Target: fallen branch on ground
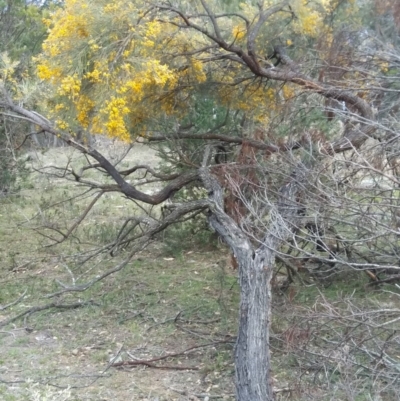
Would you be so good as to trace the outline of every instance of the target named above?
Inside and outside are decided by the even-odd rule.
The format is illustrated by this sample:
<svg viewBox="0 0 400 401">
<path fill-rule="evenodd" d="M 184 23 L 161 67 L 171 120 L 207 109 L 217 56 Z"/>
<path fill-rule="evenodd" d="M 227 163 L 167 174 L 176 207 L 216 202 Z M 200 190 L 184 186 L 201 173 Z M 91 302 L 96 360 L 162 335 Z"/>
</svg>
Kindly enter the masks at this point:
<svg viewBox="0 0 400 401">
<path fill-rule="evenodd" d="M 92 300 L 87 302 L 79 302 L 71 304 L 64 304 L 50 303 L 46 305 L 40 306 L 36 306 L 32 307 L 21 313 L 13 317 L 0 322 L 0 328 L 4 327 L 13 322 L 25 316 L 25 319 L 34 313 L 53 308 L 60 309 L 74 309 L 85 306 L 90 305 L 96 305 Z"/>
<path fill-rule="evenodd" d="M 181 352 L 173 353 L 158 357 L 146 360 L 134 360 L 117 362 L 110 365 L 114 367 L 135 366 L 141 366 L 139 365 L 147 366 L 152 368 L 170 370 L 198 370 L 201 368 L 197 367 L 162 365 L 157 365 L 152 362 L 164 360 L 168 358 L 173 358 L 179 356 L 185 355 L 194 351 L 198 349 L 225 343 L 229 343 L 232 341 L 220 341 L 191 347 Z"/>
<path fill-rule="evenodd" d="M 27 291 L 26 289 L 21 296 L 16 300 L 4 306 L 0 306 L 0 311 L 6 310 L 8 308 L 15 305 L 21 301 L 24 297 Z M 1 328 L 1 324 L 0 326 Z"/>
</svg>

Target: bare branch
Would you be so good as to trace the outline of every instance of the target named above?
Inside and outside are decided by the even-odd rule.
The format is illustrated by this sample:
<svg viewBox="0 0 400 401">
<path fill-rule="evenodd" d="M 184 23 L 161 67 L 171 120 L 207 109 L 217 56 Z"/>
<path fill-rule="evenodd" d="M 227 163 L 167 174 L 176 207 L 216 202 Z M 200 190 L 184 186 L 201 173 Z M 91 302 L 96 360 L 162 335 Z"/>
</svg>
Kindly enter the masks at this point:
<svg viewBox="0 0 400 401">
<path fill-rule="evenodd" d="M 257 66 L 258 62 L 257 57 L 255 50 L 255 40 L 261 28 L 265 23 L 268 19 L 270 17 L 274 14 L 281 11 L 289 4 L 289 1 L 284 1 L 282 2 L 265 10 L 265 11 L 261 10 L 258 16 L 258 19 L 255 25 L 249 29 L 247 37 L 247 46 L 248 56 L 252 57 L 253 61 Z"/>
<path fill-rule="evenodd" d="M 23 299 L 27 292 L 27 290 L 25 290 L 21 296 L 19 298 L 12 302 L 3 306 L 0 306 L 0 311 L 6 310 L 7 309 L 17 304 Z"/>
<path fill-rule="evenodd" d="M 198 179 L 198 173 L 195 171 L 184 173 L 179 176 L 159 192 L 153 195 L 149 195 L 143 192 L 139 191 L 125 180 L 114 166 L 101 154 L 95 149 L 86 147 L 76 142 L 68 135 L 53 128 L 45 118 L 38 114 L 23 108 L 14 104 L 7 95 L 9 101 L 5 104 L 0 104 L 1 107 L 8 108 L 19 115 L 25 117 L 30 121 L 40 126 L 45 131 L 57 136 L 71 146 L 75 148 L 84 154 L 90 156 L 99 162 L 99 164 L 116 182 L 118 187 L 103 186 L 87 182 L 87 184 L 105 191 L 118 190 L 128 197 L 150 204 L 155 205 L 159 204 L 166 200 L 174 193 L 189 183 Z"/>
<path fill-rule="evenodd" d="M 123 261 L 113 268 L 107 271 L 88 282 L 83 284 L 70 286 L 57 280 L 60 286 L 63 287 L 63 290 L 50 294 L 46 295 L 46 298 L 50 298 L 61 295 L 66 292 L 81 292 L 86 290 L 94 284 L 115 273 L 123 269 L 132 259 L 134 255 L 146 248 L 147 245 L 153 240 L 155 235 L 162 231 L 171 224 L 175 224 L 180 217 L 197 210 L 205 209 L 210 203 L 206 200 L 199 200 L 197 201 L 189 202 L 182 204 L 177 207 L 168 215 L 164 219 L 160 221 L 146 217 L 136 218 L 139 221 L 145 224 L 146 228 L 136 239 L 132 249 L 127 257 Z M 118 245 L 119 239 L 117 239 L 115 243 L 110 246 L 107 246 L 107 249 L 111 249 L 117 245 Z"/>
<path fill-rule="evenodd" d="M 60 309 L 74 309 L 85 306 L 94 304 L 93 300 L 86 302 L 79 302 L 71 304 L 61 304 L 53 302 L 45 305 L 32 307 L 22 312 L 15 316 L 0 322 L 0 327 L 4 327 L 13 322 L 25 316 L 25 317 L 37 312 L 53 308 Z"/>
</svg>

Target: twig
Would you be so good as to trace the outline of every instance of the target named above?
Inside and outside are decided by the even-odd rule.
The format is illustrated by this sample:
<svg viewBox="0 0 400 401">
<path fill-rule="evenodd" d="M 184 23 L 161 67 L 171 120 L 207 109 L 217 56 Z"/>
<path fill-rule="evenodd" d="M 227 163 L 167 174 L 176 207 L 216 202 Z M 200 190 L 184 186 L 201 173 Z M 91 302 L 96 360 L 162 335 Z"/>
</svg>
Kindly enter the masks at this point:
<svg viewBox="0 0 400 401">
<path fill-rule="evenodd" d="M 82 222 L 86 217 L 91 210 L 104 193 L 104 191 L 100 191 L 94 198 L 86 208 L 84 211 L 74 224 L 70 227 L 66 233 L 61 232 L 63 231 L 56 230 L 63 238 L 59 240 L 54 239 L 55 243 L 47 245 L 46 247 L 50 247 L 56 244 L 59 244 L 65 241 L 71 234 Z M 47 227 L 53 229 L 55 228 L 53 227 Z"/>
<path fill-rule="evenodd" d="M 86 290 L 96 283 L 100 281 L 108 276 L 121 270 L 129 263 L 136 252 L 138 252 L 137 247 L 133 252 L 131 252 L 129 256 L 119 264 L 113 268 L 109 270 L 92 280 L 84 284 L 80 285 L 69 286 L 65 284 L 58 280 L 56 280 L 60 286 L 61 286 L 65 289 L 46 295 L 45 298 L 51 298 L 62 294 L 68 292 L 82 292 Z"/>
<path fill-rule="evenodd" d="M 289 387 L 284 387 L 286 388 L 274 389 L 273 391 L 275 394 L 287 392 L 291 393 L 293 390 L 293 389 Z"/>
<path fill-rule="evenodd" d="M 400 281 L 400 275 L 393 275 L 395 276 L 391 276 L 384 279 L 377 279 L 377 281 L 370 282 L 366 285 L 371 286 L 382 284 L 385 283 L 390 283 L 396 281 Z M 366 272 L 368 272 L 367 270 Z"/>
<path fill-rule="evenodd" d="M 14 333 L 13 332 L 5 331 L 0 331 L 0 334 L 6 334 L 11 335 L 15 338 L 16 337 Z"/>
<path fill-rule="evenodd" d="M 24 145 L 28 138 L 29 138 L 34 135 L 38 135 L 45 132 L 46 131 L 42 129 L 36 132 L 32 132 L 25 135 L 24 139 L 20 145 L 15 148 L 16 152 L 18 150 Z M 2 113 L 0 114 L 4 114 L 6 113 Z"/>
<path fill-rule="evenodd" d="M 112 366 L 119 356 L 123 348 L 124 344 L 122 344 L 116 354 L 110 361 L 106 368 L 103 370 L 102 375 Z"/>
<path fill-rule="evenodd" d="M 81 285 L 69 286 L 57 280 L 58 284 L 64 288 L 64 289 L 48 295 L 45 298 L 51 298 L 62 294 L 66 292 L 80 292 L 84 291 L 96 283 L 102 280 L 108 276 L 121 270 L 131 261 L 135 254 L 143 250 L 153 240 L 155 235 L 162 231 L 170 225 L 175 223 L 177 219 L 196 210 L 203 210 L 208 204 L 208 200 L 198 200 L 186 203 L 181 205 L 173 211 L 161 221 L 153 220 L 154 219 L 149 220 L 147 229 L 137 240 L 131 252 L 123 261 L 113 268 L 98 276 L 94 279 Z"/>
<path fill-rule="evenodd" d="M 96 304 L 92 301 L 87 301 L 89 302 L 81 302 L 70 304 L 61 304 L 53 303 L 55 302 L 45 305 L 32 307 L 25 311 L 13 317 L 0 322 L 0 327 L 4 327 L 13 322 L 25 316 L 27 317 L 32 314 L 38 312 L 49 309 L 53 308 L 60 309 L 75 309 L 84 306 Z"/>
<path fill-rule="evenodd" d="M 162 325 L 172 321 L 175 322 L 179 319 L 179 317 L 182 313 L 182 311 L 180 311 L 176 316 L 172 318 L 168 318 L 160 322 L 156 322 L 154 325 L 150 326 L 146 329 L 146 332 L 150 331 L 150 330 L 159 325 Z"/>
<path fill-rule="evenodd" d="M 286 266 L 292 274 L 293 274 L 298 278 L 302 285 L 303 284 L 304 286 L 304 282 L 303 280 L 298 273 L 298 272 L 295 265 L 292 264 L 288 259 L 284 258 L 279 255 L 276 255 L 276 259 L 278 260 Z"/>
<path fill-rule="evenodd" d="M 218 395 L 214 395 L 206 393 L 190 393 L 192 395 L 195 397 L 200 398 L 200 399 L 208 397 L 208 399 L 224 399 L 227 397 L 232 397 L 236 396 L 232 393 Z M 181 395 L 187 396 L 189 395 L 189 392 L 185 390 L 181 390 L 175 389 L 171 387 L 165 387 L 168 389 Z"/>
<path fill-rule="evenodd" d="M 137 361 L 129 361 L 121 362 L 121 365 L 113 365 L 114 367 L 125 366 L 138 366 L 142 365 L 157 369 L 168 370 L 194 370 L 196 371 L 201 369 L 198 367 L 181 366 L 173 365 L 156 365 L 150 362 L 139 360 Z"/>
<path fill-rule="evenodd" d="M 180 325 L 176 322 L 175 324 L 177 328 L 192 335 L 207 341 L 211 340 L 209 339 L 211 338 L 204 336 L 206 335 L 202 335 L 202 333 L 197 332 L 193 330 L 191 330 Z M 204 333 L 207 334 L 212 334 L 210 333 Z"/>
<path fill-rule="evenodd" d="M 18 266 L 10 268 L 11 273 L 12 272 L 16 272 L 28 266 L 32 263 L 34 262 L 31 260 L 26 262 L 25 262 Z"/>
<path fill-rule="evenodd" d="M 156 365 L 152 363 L 154 362 L 164 360 L 168 358 L 173 358 L 179 356 L 185 355 L 194 351 L 198 349 L 216 345 L 229 342 L 230 341 L 217 341 L 219 342 L 214 342 L 196 346 L 191 347 L 183 351 L 169 354 L 162 356 L 146 360 L 123 361 L 111 364 L 113 367 L 134 366 L 142 365 L 154 368 L 161 369 L 186 370 L 199 370 L 199 367 L 185 367 L 181 366 L 161 365 Z"/>
<path fill-rule="evenodd" d="M 141 315 L 146 311 L 147 307 L 143 309 L 126 317 L 122 319 L 120 319 L 118 323 L 121 324 L 126 321 L 129 320 L 133 319 Z"/>
<path fill-rule="evenodd" d="M 29 380 L 14 380 L 10 381 L 4 380 L 0 378 L 0 383 L 8 384 L 31 383 L 36 383 L 41 385 L 45 385 L 53 387 L 60 389 L 77 389 L 90 387 L 94 383 L 100 378 L 110 377 L 110 375 L 96 374 L 87 374 L 83 375 L 79 374 L 70 374 L 68 375 L 60 375 L 49 377 L 45 380 L 34 380 L 33 382 Z M 87 384 L 83 385 L 58 385 L 50 382 L 50 380 L 60 379 L 62 378 L 71 378 L 76 379 L 91 378 L 95 378 Z"/>
<path fill-rule="evenodd" d="M 27 291 L 26 289 L 21 296 L 16 300 L 4 306 L 0 306 L 0 311 L 6 310 L 8 308 L 15 305 L 21 301 L 25 295 Z M 1 328 L 1 324 L 0 326 Z"/>
</svg>

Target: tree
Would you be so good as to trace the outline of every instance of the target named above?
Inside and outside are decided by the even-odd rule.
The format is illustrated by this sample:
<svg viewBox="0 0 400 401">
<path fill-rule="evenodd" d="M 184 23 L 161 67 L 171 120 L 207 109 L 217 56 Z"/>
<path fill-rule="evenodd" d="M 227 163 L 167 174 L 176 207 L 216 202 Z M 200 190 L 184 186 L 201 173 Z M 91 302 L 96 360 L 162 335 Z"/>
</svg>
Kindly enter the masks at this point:
<svg viewBox="0 0 400 401">
<path fill-rule="evenodd" d="M 151 205 L 161 204 L 183 188 L 194 185 L 205 190 L 196 200 L 170 204 L 167 215 L 133 217 L 123 225 L 117 239 L 103 250 L 113 252 L 120 246 L 130 244 L 130 255 L 143 248 L 160 232 L 177 221 L 205 211 L 211 226 L 230 247 L 238 266 L 241 296 L 238 335 L 235 351 L 237 400 L 270 400 L 274 399 L 270 369 L 269 339 L 272 277 L 276 258 L 285 262 L 291 272 L 296 272 L 283 256 L 298 248 L 309 258 L 313 255 L 310 244 L 328 254 L 318 259 L 328 264 L 344 263 L 350 267 L 369 268 L 380 265 L 374 261 L 362 264 L 352 261 L 348 254 L 342 256 L 327 243 L 330 238 L 347 245 L 355 240 L 337 235 L 330 223 L 343 216 L 332 213 L 340 202 L 344 210 L 362 215 L 366 203 L 347 185 L 351 176 L 361 182 L 360 171 L 398 184 L 398 177 L 383 167 L 371 163 L 371 154 L 359 151 L 368 139 L 390 143 L 391 126 L 377 122 L 373 105 L 379 109 L 391 92 L 391 74 L 397 70 L 397 57 L 389 57 L 378 42 L 359 32 L 341 29 L 340 18 L 344 13 L 354 12 L 355 2 L 320 1 L 311 3 L 282 1 L 248 2 L 233 10 L 216 2 L 170 3 L 99 1 L 94 4 L 69 0 L 49 20 L 50 33 L 38 61 L 38 76 L 48 83 L 50 94 L 46 111 L 50 120 L 15 103 L 5 89 L 1 107 L 51 133 L 94 160 L 78 172 L 70 166 L 62 173 L 98 192 L 87 210 L 106 192 L 116 191 L 131 199 Z M 124 170 L 113 164 L 95 149 L 73 140 L 79 129 L 127 140 L 143 135 L 150 141 L 168 141 L 172 160 L 176 162 L 168 175 L 146 166 L 133 166 Z M 126 179 L 141 169 L 166 185 L 156 194 L 146 194 Z M 217 146 L 225 150 L 230 146 L 238 146 L 235 158 L 212 163 Z M 113 180 L 114 184 L 93 182 L 84 175 L 89 169 L 98 169 Z M 379 187 L 370 197 L 370 210 L 397 208 L 397 204 L 379 202 Z M 363 222 L 351 232 L 359 238 L 361 230 L 370 233 L 374 228 Z M 398 232 L 381 218 L 378 225 L 393 236 Z M 349 215 L 348 227 L 355 227 L 355 220 Z M 346 152 L 353 153 L 354 158 L 340 157 Z M 122 268 L 123 264 L 94 281 Z M 77 226 L 62 235 L 61 242 Z M 297 244 L 300 240 L 306 243 L 304 249 Z M 339 174 L 330 169 L 335 164 Z"/>
</svg>

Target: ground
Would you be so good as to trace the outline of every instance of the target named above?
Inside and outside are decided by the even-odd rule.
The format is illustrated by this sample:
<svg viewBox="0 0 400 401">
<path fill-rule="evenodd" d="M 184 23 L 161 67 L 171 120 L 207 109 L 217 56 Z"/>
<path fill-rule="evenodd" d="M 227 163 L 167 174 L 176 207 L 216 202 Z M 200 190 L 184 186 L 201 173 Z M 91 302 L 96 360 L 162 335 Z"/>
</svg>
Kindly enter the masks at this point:
<svg viewBox="0 0 400 401">
<path fill-rule="evenodd" d="M 0 233 L 1 270 L 0 325 L 9 319 L 35 306 L 45 307 L 52 303 L 68 305 L 82 303 L 81 307 L 73 309 L 48 308 L 20 318 L 0 328 L 0 400 L 185 400 L 218 396 L 232 400 L 233 387 L 231 358 L 237 307 L 237 286 L 235 274 L 225 274 L 223 270 L 226 251 L 216 248 L 199 252 L 177 248 L 175 233 L 165 234 L 165 238 L 134 257 L 124 270 L 101 281 L 85 292 L 64 294 L 47 299 L 48 295 L 61 289 L 56 280 L 66 283 L 84 282 L 116 265 L 125 257 L 125 253 L 113 258 L 95 258 L 83 267 L 79 265 L 80 256 L 99 242 L 104 243 L 113 236 L 133 205 L 117 195 L 111 195 L 94 209 L 71 240 L 57 245 L 48 237 L 59 238 L 50 228 L 57 224 L 60 229 L 68 227 L 88 202 L 80 198 L 61 203 L 83 191 L 62 178 L 47 177 L 31 170 L 46 169 L 50 166 L 81 165 L 81 157 L 69 148 L 58 149 L 30 152 L 27 165 L 30 171 L 20 181 L 20 189 L 16 195 L 1 200 Z M 133 162 L 157 164 L 156 152 L 138 143 L 124 163 Z M 158 366 L 114 367 L 110 364 L 135 358 L 147 360 L 169 354 L 183 353 L 175 357 L 153 362 Z M 123 144 L 109 142 L 98 149 L 115 161 L 126 149 Z M 23 294 L 23 298 L 13 306 L 4 308 Z M 62 205 L 54 210 L 50 204 Z M 87 243 L 77 239 L 81 234 Z"/>
<path fill-rule="evenodd" d="M 137 206 L 116 194 L 109 194 L 100 200 L 69 239 L 63 242 L 58 232 L 66 232 L 91 200 L 85 189 L 62 178 L 47 177 L 37 171 L 49 166 L 82 166 L 82 157 L 67 148 L 30 152 L 27 163 L 28 171 L 19 179 L 19 192 L 0 199 L 0 400 L 58 401 L 195 400 L 234 400 L 233 348 L 237 329 L 239 292 L 236 272 L 228 268 L 229 251 L 210 233 L 198 232 L 192 227 L 179 227 L 167 231 L 146 249 L 137 255 L 121 270 L 97 282 L 85 291 L 60 293 L 65 286 L 85 284 L 118 265 L 127 255 L 129 248 L 115 256 L 94 254 L 94 249 L 107 243 L 114 238 L 123 221 L 137 211 Z M 309 279 L 297 281 L 285 293 L 275 284 L 271 344 L 274 387 L 278 400 L 310 400 L 393 401 L 398 399 L 396 372 L 400 356 L 400 338 L 397 329 L 400 306 L 399 290 L 395 285 L 376 290 L 369 287 L 367 276 L 351 272 L 328 282 Z M 123 168 L 134 162 L 158 164 L 157 153 L 140 143 L 121 164 Z M 122 144 L 109 142 L 98 149 L 116 162 L 125 149 Z M 122 365 L 124 361 L 135 362 L 136 366 Z M 94 172 L 90 179 L 100 178 Z M 145 190 L 156 190 L 153 184 Z"/>
<path fill-rule="evenodd" d="M 22 399 L 23 389 L 29 392 L 35 382 L 48 383 L 52 386 L 71 387 L 72 399 L 85 400 L 178 400 L 196 399 L 193 395 L 225 395 L 227 400 L 232 392 L 231 355 L 234 334 L 228 331 L 235 313 L 236 291 L 229 287 L 235 286 L 234 279 L 222 283 L 217 279 L 218 267 L 209 262 L 209 256 L 198 254 L 182 255 L 181 259 L 163 258 L 154 250 L 151 254 L 143 254 L 144 259 L 135 261 L 121 274 L 100 284 L 87 295 L 82 295 L 79 299 L 94 302 L 90 305 L 74 310 L 59 311 L 51 310 L 32 315 L 28 321 L 18 321 L 1 332 L 2 339 L 1 352 L 2 358 L 1 379 L 10 383 L 1 390 L 5 400 Z M 120 368 L 110 367 L 110 363 L 136 358 L 146 360 L 172 353 L 182 352 L 193 347 L 199 347 L 188 353 L 154 363 L 159 367 L 172 367 L 165 370 L 143 366 Z M 21 291 L 30 286 L 33 291 L 32 272 L 20 272 Z M 18 305 L 19 310 L 41 302 L 35 296 L 35 301 Z M 52 272 L 41 271 L 47 278 L 51 279 Z M 31 380 L 33 384 L 21 385 L 25 380 Z M 176 370 L 184 367 L 193 368 L 198 370 Z M 70 297 L 74 302 L 79 297 Z"/>
</svg>

